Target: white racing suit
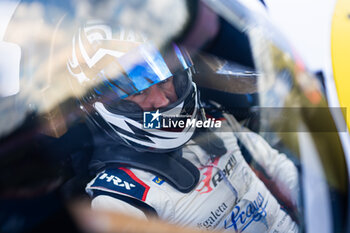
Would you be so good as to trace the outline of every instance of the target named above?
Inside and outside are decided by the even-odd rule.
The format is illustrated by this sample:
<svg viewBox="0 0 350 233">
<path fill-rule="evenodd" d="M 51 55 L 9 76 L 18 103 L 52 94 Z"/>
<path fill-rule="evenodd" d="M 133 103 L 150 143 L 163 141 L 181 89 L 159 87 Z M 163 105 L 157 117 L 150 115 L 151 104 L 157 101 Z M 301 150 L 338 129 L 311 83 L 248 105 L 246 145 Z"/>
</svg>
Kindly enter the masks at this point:
<svg viewBox="0 0 350 233">
<path fill-rule="evenodd" d="M 228 152 L 212 161 L 206 152 L 191 140 L 183 148 L 183 157 L 192 162 L 200 171 L 200 179 L 196 187 L 191 191 L 187 193 L 180 192 L 163 180 L 151 173 L 139 169 L 129 168 L 110 168 L 98 174 L 86 187 L 87 192 L 93 197 L 92 208 L 112 210 L 147 218 L 143 211 L 124 201 L 124 197 L 130 198 L 146 204 L 154 209 L 159 218 L 175 224 L 185 225 L 210 230 L 224 230 L 232 232 L 299 232 L 296 224 L 286 212 L 282 210 L 280 205 L 264 184 L 255 174 L 246 162 L 237 143 L 237 137 L 242 136 L 241 140 L 250 140 L 254 144 L 246 146 L 252 150 L 253 157 L 264 169 L 285 195 L 289 197 L 292 203 L 296 206 L 298 189 L 298 175 L 295 165 L 284 155 L 271 148 L 258 134 L 243 132 L 235 135 L 231 132 L 218 132 L 216 133 L 224 142 Z M 228 125 L 228 121 L 222 121 L 223 126 Z"/>
</svg>

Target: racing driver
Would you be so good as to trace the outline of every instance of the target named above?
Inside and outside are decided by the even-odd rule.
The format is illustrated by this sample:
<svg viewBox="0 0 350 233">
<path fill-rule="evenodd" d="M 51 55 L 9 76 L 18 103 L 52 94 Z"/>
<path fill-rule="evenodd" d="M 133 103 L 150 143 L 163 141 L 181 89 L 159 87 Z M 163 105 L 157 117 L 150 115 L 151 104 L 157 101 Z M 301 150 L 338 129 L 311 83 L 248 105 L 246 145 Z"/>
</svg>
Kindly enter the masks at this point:
<svg viewBox="0 0 350 233">
<path fill-rule="evenodd" d="M 174 44 L 161 51 L 143 36 L 132 31 L 119 28 L 114 30 L 106 24 L 94 22 L 82 26 L 72 40 L 72 54 L 66 65 L 71 75 L 71 82 L 80 85 L 94 84 L 84 98 L 80 98 L 81 108 L 86 112 L 88 124 L 94 134 L 94 150 L 89 168 L 94 177 L 86 186 L 86 190 L 92 199 L 91 208 L 116 211 L 147 219 L 152 215 L 172 223 L 210 230 L 225 230 L 235 232 L 299 232 L 298 226 L 248 164 L 243 155 L 248 153 L 289 202 L 296 207 L 298 200 L 298 173 L 294 164 L 284 155 L 271 148 L 260 136 L 247 130 L 243 133 L 232 115 L 222 114 L 214 118 L 221 123 L 219 128 L 210 129 L 186 124 L 182 127 L 162 128 L 160 118 L 185 116 L 190 121 L 207 121 L 216 105 L 201 102 L 196 85 L 192 82 L 193 64 L 187 52 L 182 48 Z M 146 128 L 145 120 L 155 125 Z M 205 115 L 203 106 L 210 106 Z"/>
</svg>

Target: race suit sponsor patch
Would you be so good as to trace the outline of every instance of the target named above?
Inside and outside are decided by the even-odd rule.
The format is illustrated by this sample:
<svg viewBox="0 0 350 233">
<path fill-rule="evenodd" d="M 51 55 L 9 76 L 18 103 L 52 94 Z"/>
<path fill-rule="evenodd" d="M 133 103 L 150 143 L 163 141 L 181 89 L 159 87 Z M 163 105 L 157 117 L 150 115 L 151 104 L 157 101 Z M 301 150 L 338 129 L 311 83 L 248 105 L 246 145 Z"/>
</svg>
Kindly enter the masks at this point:
<svg viewBox="0 0 350 233">
<path fill-rule="evenodd" d="M 216 187 L 224 178 L 223 176 L 229 177 L 231 173 L 232 173 L 234 168 L 237 163 L 236 158 L 232 154 L 230 158 L 222 169 L 222 172 L 218 171 L 217 170 L 214 174 L 213 171 L 213 167 L 217 167 L 220 158 L 219 157 L 214 160 L 211 164 L 200 168 L 200 170 L 206 169 L 204 173 L 203 174 L 205 178 L 204 178 L 198 186 L 201 187 L 196 189 L 196 191 L 200 192 L 200 194 L 208 193 L 212 191 L 214 187 Z"/>
<path fill-rule="evenodd" d="M 88 188 L 95 189 L 104 191 L 114 193 L 130 196 L 140 200 L 145 201 L 148 192 L 150 187 L 135 176 L 129 169 L 123 168 L 118 168 L 114 169 L 108 169 L 98 174 L 92 185 Z"/>
<path fill-rule="evenodd" d="M 266 231 L 269 227 L 266 218 L 267 214 L 266 209 L 268 202 L 259 191 L 255 200 L 244 206 L 236 205 L 233 210 L 230 217 L 224 221 L 224 228 L 226 229 L 233 228 L 235 232 L 244 232 L 245 229 L 249 227 L 251 223 L 257 222 L 261 222 L 266 227 Z"/>
<path fill-rule="evenodd" d="M 151 180 L 154 182 L 159 185 L 162 185 L 164 182 L 165 181 L 157 176 L 156 176 Z"/>
</svg>

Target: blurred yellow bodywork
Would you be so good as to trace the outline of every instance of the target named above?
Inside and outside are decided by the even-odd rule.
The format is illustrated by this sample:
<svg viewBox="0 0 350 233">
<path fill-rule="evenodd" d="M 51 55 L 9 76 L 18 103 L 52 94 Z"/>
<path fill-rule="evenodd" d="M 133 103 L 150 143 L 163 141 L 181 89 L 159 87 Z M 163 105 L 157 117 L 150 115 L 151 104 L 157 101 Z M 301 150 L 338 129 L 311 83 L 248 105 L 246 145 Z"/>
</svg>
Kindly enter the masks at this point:
<svg viewBox="0 0 350 233">
<path fill-rule="evenodd" d="M 333 73 L 340 105 L 342 107 L 349 109 L 350 105 L 350 2 L 347 0 L 338 0 L 335 6 L 334 13 L 332 21 L 331 38 L 331 50 Z M 346 118 L 348 129 L 350 129 L 350 115 L 347 113 Z"/>
</svg>

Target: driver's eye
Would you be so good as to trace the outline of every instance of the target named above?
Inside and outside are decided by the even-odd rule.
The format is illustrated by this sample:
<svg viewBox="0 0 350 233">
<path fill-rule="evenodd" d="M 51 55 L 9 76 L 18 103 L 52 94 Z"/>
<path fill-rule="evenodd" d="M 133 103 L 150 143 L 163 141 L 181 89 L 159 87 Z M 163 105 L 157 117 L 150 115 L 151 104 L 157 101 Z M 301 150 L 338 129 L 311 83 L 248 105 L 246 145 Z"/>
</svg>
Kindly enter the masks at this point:
<svg viewBox="0 0 350 233">
<path fill-rule="evenodd" d="M 161 85 L 162 85 L 170 81 L 170 78 L 168 78 L 164 80 L 158 83 Z"/>
<path fill-rule="evenodd" d="M 146 92 L 143 90 L 137 93 L 133 94 L 133 96 L 138 96 L 144 94 Z"/>
</svg>

